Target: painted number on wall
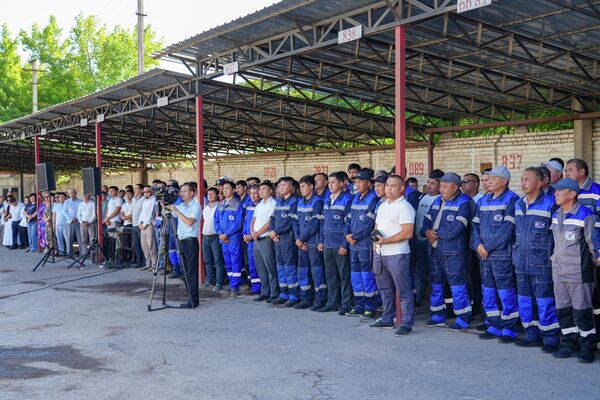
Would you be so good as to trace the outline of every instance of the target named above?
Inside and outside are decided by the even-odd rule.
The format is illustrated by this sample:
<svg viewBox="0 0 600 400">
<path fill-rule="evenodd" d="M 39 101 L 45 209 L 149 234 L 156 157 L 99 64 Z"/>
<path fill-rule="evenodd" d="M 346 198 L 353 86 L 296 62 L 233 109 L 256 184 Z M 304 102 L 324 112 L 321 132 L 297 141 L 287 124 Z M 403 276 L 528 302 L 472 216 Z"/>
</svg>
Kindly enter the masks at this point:
<svg viewBox="0 0 600 400">
<path fill-rule="evenodd" d="M 522 154 L 504 154 L 506 155 L 502 155 L 501 161 L 502 165 L 512 170 L 519 169 L 523 158 Z"/>
<path fill-rule="evenodd" d="M 275 178 L 277 175 L 277 171 L 276 167 L 264 167 L 264 170 L 263 175 L 268 178 Z"/>
<path fill-rule="evenodd" d="M 422 162 L 410 162 L 409 165 L 409 175 L 424 175 L 425 173 L 424 163 Z"/>
<path fill-rule="evenodd" d="M 315 165 L 314 168 L 314 172 L 315 174 L 320 173 L 328 174 L 328 166 L 326 165 Z"/>
</svg>

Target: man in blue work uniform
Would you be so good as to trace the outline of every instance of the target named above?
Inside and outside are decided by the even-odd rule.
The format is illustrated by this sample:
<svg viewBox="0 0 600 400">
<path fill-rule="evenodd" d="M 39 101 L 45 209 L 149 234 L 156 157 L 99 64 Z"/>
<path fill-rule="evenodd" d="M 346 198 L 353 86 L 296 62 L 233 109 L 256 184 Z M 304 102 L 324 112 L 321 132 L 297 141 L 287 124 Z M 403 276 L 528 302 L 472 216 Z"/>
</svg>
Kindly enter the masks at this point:
<svg viewBox="0 0 600 400">
<path fill-rule="evenodd" d="M 243 209 L 244 213 L 244 220 L 245 222 L 246 209 L 252 202 L 248 193 L 248 186 L 246 180 L 239 180 L 235 182 L 235 192 L 234 196 L 238 198 L 242 204 Z M 248 283 L 249 286 L 251 286 L 249 268 L 248 248 L 248 244 L 244 239 L 242 242 L 242 255 L 243 259 L 242 278 L 242 283 Z"/>
<path fill-rule="evenodd" d="M 251 222 L 253 218 L 256 205 L 260 202 L 259 189 L 259 185 L 250 185 L 249 193 L 246 197 L 250 200 L 245 209 L 243 232 L 243 239 L 247 246 L 247 252 L 250 282 L 251 289 L 253 293 L 261 293 L 261 282 L 256 269 L 256 265 L 254 259 L 254 241 L 251 234 Z"/>
<path fill-rule="evenodd" d="M 293 178 L 289 177 L 284 177 L 279 180 L 278 189 L 279 195 L 271 221 L 269 235 L 275 244 L 276 264 L 280 289 L 279 297 L 270 303 L 274 305 L 283 305 L 286 307 L 293 307 L 299 302 L 300 294 L 297 272 L 297 264 L 298 252 L 295 243 L 293 228 L 293 221 L 296 217 L 298 199 L 292 193 L 294 182 Z"/>
<path fill-rule="evenodd" d="M 344 236 L 345 226 L 345 216 L 349 213 L 352 201 L 352 195 L 344 189 L 345 173 L 339 172 L 330 174 L 328 186 L 331 193 L 323 207 L 323 221 L 321 225 L 320 238 L 318 247 L 323 253 L 326 278 L 328 289 L 328 295 L 327 304 L 316 311 L 323 312 L 338 311 L 339 316 L 344 314 L 352 309 L 352 288 L 350 276 L 350 266 L 348 254 L 349 244 Z"/>
<path fill-rule="evenodd" d="M 351 281 L 354 295 L 355 305 L 346 315 L 351 316 L 362 316 L 366 318 L 375 318 L 379 300 L 377 287 L 372 269 L 372 242 L 370 237 L 375 225 L 375 210 L 379 200 L 371 186 L 374 173 L 372 169 L 364 168 L 356 176 L 354 182 L 356 192 L 351 203 L 350 211 L 346 216 L 345 237 L 350 246 Z"/>
<path fill-rule="evenodd" d="M 356 192 L 356 188 L 355 183 L 356 176 L 359 172 L 362 169 L 360 165 L 356 163 L 351 163 L 348 167 L 347 174 L 349 181 L 347 185 L 347 189 L 353 196 Z"/>
<path fill-rule="evenodd" d="M 566 177 L 554 185 L 556 203 L 560 207 L 553 215 L 551 228 L 554 241 L 554 251 L 551 257 L 557 315 L 563 338 L 559 349 L 553 355 L 558 358 L 577 356 L 580 363 L 590 363 L 594 361 L 596 328 L 594 322 L 592 295 L 594 283 L 594 264 L 600 262 L 600 236 L 595 226 L 597 220 L 596 215 L 577 200 L 577 195 L 580 191 L 579 183 Z"/>
<path fill-rule="evenodd" d="M 430 305 L 431 317 L 426 326 L 433 327 L 446 325 L 447 313 L 444 292 L 445 280 L 449 284 L 452 296 L 452 302 L 456 320 L 449 328 L 454 331 L 462 331 L 468 327 L 472 317 L 472 310 L 467 285 L 467 247 L 468 225 L 476 206 L 471 198 L 460 191 L 461 178 L 457 173 L 449 172 L 440 177 L 440 190 L 441 196 L 437 197 L 431 205 L 429 210 L 424 216 L 421 234 L 427 237 L 431 259 L 431 278 L 432 286 L 430 298 Z"/>
<path fill-rule="evenodd" d="M 518 332 L 517 321 L 519 316 L 514 271 L 512 263 L 512 244 L 515 227 L 514 212 L 518 196 L 507 187 L 511 176 L 507 168 L 503 166 L 497 166 L 488 172 L 488 193 L 483 197 L 478 205 L 476 214 L 472 221 L 471 248 L 476 251 L 480 260 L 484 310 L 487 316 L 488 329 L 478 336 L 482 339 L 492 339 L 497 338 L 503 343 L 512 343 L 516 340 Z M 496 296 L 500 297 L 502 308 L 501 312 L 498 306 Z"/>
<path fill-rule="evenodd" d="M 230 281 L 230 291 L 231 297 L 238 297 L 240 288 L 242 264 L 242 236 L 243 214 L 243 208 L 239 199 L 234 196 L 234 182 L 228 181 L 223 183 L 222 189 L 224 198 L 219 202 L 215 215 L 214 225 L 222 246 L 226 270 Z"/>
<path fill-rule="evenodd" d="M 299 184 L 301 196 L 298 201 L 297 212 L 297 217 L 294 221 L 293 227 L 296 240 L 295 244 L 298 248 L 298 276 L 300 287 L 300 303 L 295 305 L 296 310 L 310 307 L 313 312 L 326 305 L 327 297 L 327 289 L 323 264 L 322 253 L 318 250 L 319 238 L 322 217 L 323 201 L 314 193 L 315 179 L 308 175 L 300 179 Z M 313 292 L 311 283 L 314 283 L 314 305 L 312 298 Z"/>
<path fill-rule="evenodd" d="M 521 322 L 525 330 L 525 338 L 515 341 L 517 346 L 526 347 L 543 346 L 542 350 L 546 353 L 552 353 L 558 349 L 559 340 L 558 333 L 558 323 L 553 293 L 552 270 L 550 261 L 553 245 L 552 233 L 550 229 L 552 222 L 552 215 L 556 208 L 553 197 L 546 195 L 542 190 L 544 176 L 540 168 L 529 167 L 525 169 L 521 178 L 521 188 L 525 196 L 517 201 L 515 207 L 515 243 L 513 247 L 513 262 L 515 266 L 517 281 L 519 312 Z"/>
<path fill-rule="evenodd" d="M 330 192 L 328 188 L 328 178 L 327 174 L 323 173 L 318 173 L 313 176 L 315 183 L 315 195 L 321 199 L 321 200 L 325 201 L 328 196 L 329 196 Z"/>
</svg>

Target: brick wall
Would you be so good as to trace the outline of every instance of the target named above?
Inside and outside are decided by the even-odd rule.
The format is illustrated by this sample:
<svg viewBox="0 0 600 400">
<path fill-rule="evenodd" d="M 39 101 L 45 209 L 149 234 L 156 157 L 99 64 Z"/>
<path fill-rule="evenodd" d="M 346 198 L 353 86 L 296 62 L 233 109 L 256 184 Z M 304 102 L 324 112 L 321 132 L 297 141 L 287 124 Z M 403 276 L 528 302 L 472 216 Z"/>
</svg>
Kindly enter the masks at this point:
<svg viewBox="0 0 600 400">
<path fill-rule="evenodd" d="M 511 189 L 519 191 L 521 173 L 527 166 L 536 165 L 552 157 L 571 158 L 574 151 L 573 130 L 530 133 L 520 129 L 515 134 L 500 136 L 491 136 L 471 138 L 454 138 L 447 134 L 443 135 L 434 149 L 434 167 L 449 171 L 453 171 L 462 174 L 469 172 L 479 172 L 483 164 L 506 165 L 512 172 Z M 224 175 L 236 179 L 257 176 L 263 179 L 288 175 L 298 178 L 304 175 L 319 172 L 330 173 L 339 170 L 345 170 L 350 162 L 357 162 L 361 165 L 377 169 L 389 170 L 394 163 L 394 150 L 386 148 L 382 150 L 374 149 L 367 151 L 338 151 L 281 155 L 258 155 L 222 157 L 207 160 L 205 164 L 205 177 L 211 185 L 220 176 Z M 407 161 L 408 175 L 417 177 L 423 185 L 428 169 L 426 147 L 412 147 L 407 150 Z M 196 171 L 192 168 L 168 168 L 147 171 L 148 183 L 157 178 L 164 180 L 171 178 L 176 179 L 180 182 L 196 180 Z M 103 184 L 122 187 L 128 184 L 135 184 L 139 178 L 139 172 L 104 175 Z M 594 126 L 593 138 L 594 162 L 593 175 L 596 180 L 600 179 L 600 122 Z M 61 188 L 74 187 L 81 190 L 82 182 L 80 177 L 74 177 L 72 181 Z"/>
</svg>

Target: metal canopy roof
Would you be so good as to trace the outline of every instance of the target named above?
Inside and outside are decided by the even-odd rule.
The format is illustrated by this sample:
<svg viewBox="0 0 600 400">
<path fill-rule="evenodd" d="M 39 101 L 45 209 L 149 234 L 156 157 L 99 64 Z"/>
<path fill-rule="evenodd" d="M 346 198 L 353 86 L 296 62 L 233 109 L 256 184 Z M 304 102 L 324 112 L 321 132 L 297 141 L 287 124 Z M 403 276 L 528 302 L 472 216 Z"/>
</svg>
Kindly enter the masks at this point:
<svg viewBox="0 0 600 400">
<path fill-rule="evenodd" d="M 209 155 L 338 146 L 342 143 L 376 144 L 393 137 L 394 83 L 394 26 L 407 24 L 407 107 L 412 139 L 419 138 L 423 125 L 465 117 L 481 117 L 500 120 L 548 109 L 588 111 L 595 107 L 600 96 L 598 63 L 600 55 L 600 0 L 499 0 L 488 6 L 457 15 L 456 0 L 286 0 L 163 49 L 154 56 L 177 60 L 187 67 L 191 76 L 157 69 L 102 91 L 0 125 L 0 169 L 33 170 L 30 138 L 38 133 L 45 160 L 57 160 L 58 169 L 78 169 L 94 162 L 94 121 L 102 113 L 103 160 L 106 168 L 128 168 L 152 161 L 195 157 L 195 117 L 194 98 L 198 93 L 204 97 L 205 154 Z M 338 31 L 361 25 L 363 38 L 338 45 Z M 232 77 L 234 84 L 214 80 L 222 76 L 224 65 L 237 61 L 240 69 Z M 168 104 L 158 107 L 158 98 L 167 98 Z"/>
<path fill-rule="evenodd" d="M 251 74 L 284 79 L 309 88 L 342 92 L 369 101 L 393 102 L 394 80 L 394 25 L 407 23 L 407 110 L 448 119 L 475 117 L 502 119 L 547 109 L 570 110 L 576 99 L 586 111 L 594 108 L 599 97 L 598 64 L 600 54 L 600 0 L 497 0 L 491 5 L 461 14 L 456 14 L 456 0 L 348 1 L 337 0 L 317 1 L 285 0 L 270 7 L 213 29 L 166 48 L 154 56 L 179 60 L 200 78 L 207 79 L 222 75 L 223 65 L 238 60 L 241 74 Z M 362 25 L 363 38 L 338 46 L 337 37 L 339 30 Z"/>
<path fill-rule="evenodd" d="M 34 166 L 32 137 L 39 134 L 42 160 L 56 162 L 58 170 L 77 170 L 95 163 L 95 122 L 103 115 L 102 130 L 103 164 L 105 168 L 120 169 L 139 167 L 143 164 L 168 160 L 194 159 L 196 150 L 195 119 L 195 94 L 203 95 L 205 151 L 208 156 L 279 150 L 295 150 L 338 146 L 341 142 L 363 144 L 383 143 L 383 139 L 393 137 L 393 111 L 389 106 L 373 114 L 374 104 L 369 108 L 344 95 L 306 94 L 300 98 L 288 95 L 295 88 L 292 84 L 266 85 L 259 80 L 245 79 L 233 84 L 214 80 L 196 82 L 189 76 L 158 69 L 91 95 L 58 105 L 29 116 L 0 125 L 0 170 L 16 170 L 31 171 Z M 410 123 L 412 135 L 417 135 L 423 127 Z M 165 105 L 158 106 L 159 98 L 166 99 Z"/>
</svg>

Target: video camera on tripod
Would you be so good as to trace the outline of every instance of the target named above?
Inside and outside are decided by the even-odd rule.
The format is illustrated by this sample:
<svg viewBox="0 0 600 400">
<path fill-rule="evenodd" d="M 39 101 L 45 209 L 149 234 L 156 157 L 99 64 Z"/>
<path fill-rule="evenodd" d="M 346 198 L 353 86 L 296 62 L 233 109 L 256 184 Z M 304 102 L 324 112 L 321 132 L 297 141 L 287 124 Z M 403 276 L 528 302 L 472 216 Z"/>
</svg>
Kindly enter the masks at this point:
<svg viewBox="0 0 600 400">
<path fill-rule="evenodd" d="M 165 187 L 161 186 L 152 186 L 151 189 L 157 200 L 163 202 L 167 205 L 174 204 L 177 200 L 180 192 L 180 188 L 174 185 L 169 185 Z"/>
</svg>

